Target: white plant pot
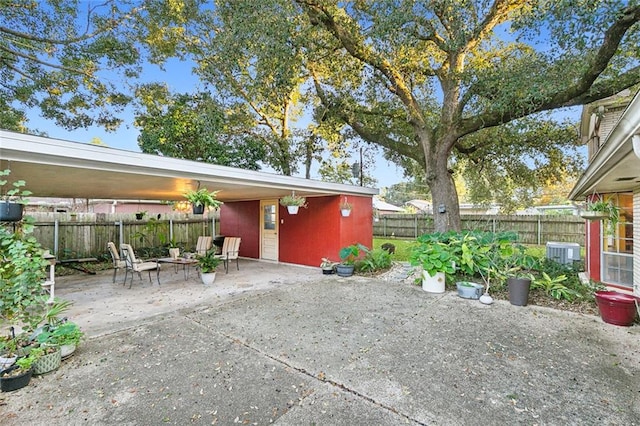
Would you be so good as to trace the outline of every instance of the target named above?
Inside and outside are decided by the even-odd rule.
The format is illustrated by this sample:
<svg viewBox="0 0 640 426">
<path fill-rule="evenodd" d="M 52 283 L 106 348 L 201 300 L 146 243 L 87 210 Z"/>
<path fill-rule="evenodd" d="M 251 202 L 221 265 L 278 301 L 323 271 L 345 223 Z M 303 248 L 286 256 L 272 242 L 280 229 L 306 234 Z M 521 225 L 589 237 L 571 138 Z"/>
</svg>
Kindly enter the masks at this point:
<svg viewBox="0 0 640 426">
<path fill-rule="evenodd" d="M 427 271 L 422 271 L 422 277 L 423 275 L 422 284 L 422 289 L 427 292 L 434 293 L 445 293 L 445 272 L 437 272 L 432 278 Z"/>
<path fill-rule="evenodd" d="M 214 273 L 201 273 L 201 279 L 204 285 L 211 285 L 214 283 L 216 276 L 216 272 L 212 272 Z"/>
<path fill-rule="evenodd" d="M 351 210 L 352 209 L 341 209 L 341 213 L 343 217 L 347 217 L 350 216 Z"/>
<path fill-rule="evenodd" d="M 169 248 L 169 254 L 172 259 L 176 259 L 178 258 L 180 253 L 180 249 L 178 248 Z"/>
<path fill-rule="evenodd" d="M 287 206 L 288 213 L 294 215 L 298 213 L 299 207 L 300 206 Z"/>
</svg>

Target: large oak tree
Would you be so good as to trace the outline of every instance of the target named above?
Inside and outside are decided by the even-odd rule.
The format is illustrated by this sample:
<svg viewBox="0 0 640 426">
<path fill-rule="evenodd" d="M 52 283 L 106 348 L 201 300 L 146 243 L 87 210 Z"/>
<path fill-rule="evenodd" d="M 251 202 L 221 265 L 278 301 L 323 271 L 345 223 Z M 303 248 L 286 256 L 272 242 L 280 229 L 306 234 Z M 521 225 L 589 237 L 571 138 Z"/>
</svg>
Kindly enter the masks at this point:
<svg viewBox="0 0 640 426">
<path fill-rule="evenodd" d="M 361 1 L 342 3 L 320 0 L 296 0 L 319 35 L 309 38 L 309 61 L 318 93 L 326 107 L 340 117 L 364 139 L 378 144 L 398 155 L 418 161 L 424 167 L 425 177 L 435 205 L 444 207 L 445 213 L 434 215 L 436 230 L 460 229 L 458 199 L 450 168 L 453 156 L 476 155 L 488 139 L 468 136 L 539 112 L 588 103 L 614 94 L 640 81 L 639 63 L 640 53 L 639 31 L 640 7 L 636 2 L 599 1 L 465 0 L 369 2 Z M 494 140 L 496 146 L 508 147 L 518 139 Z"/>
</svg>

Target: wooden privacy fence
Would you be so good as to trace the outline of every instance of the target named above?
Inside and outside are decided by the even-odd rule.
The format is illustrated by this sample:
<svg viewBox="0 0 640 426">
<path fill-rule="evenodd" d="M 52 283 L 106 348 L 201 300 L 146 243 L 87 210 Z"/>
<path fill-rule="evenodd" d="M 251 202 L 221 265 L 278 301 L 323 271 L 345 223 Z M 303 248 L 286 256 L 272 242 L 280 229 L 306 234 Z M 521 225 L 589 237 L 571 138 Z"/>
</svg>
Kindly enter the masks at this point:
<svg viewBox="0 0 640 426">
<path fill-rule="evenodd" d="M 122 243 L 129 243 L 136 249 L 144 247 L 159 247 L 167 244 L 172 240 L 189 249 L 195 248 L 199 235 L 214 236 L 214 226 L 219 229 L 217 220 L 212 218 L 188 217 L 184 214 L 163 214 L 160 219 L 134 220 L 131 214 L 80 213 L 73 215 L 66 213 L 27 213 L 36 219 L 34 235 L 43 248 L 48 249 L 59 259 L 94 257 L 108 257 L 107 242 L 112 241 L 118 246 Z"/>
<path fill-rule="evenodd" d="M 462 229 L 496 232 L 507 231 L 513 231 L 519 233 L 521 243 L 543 245 L 549 241 L 560 242 L 577 243 L 584 247 L 586 227 L 584 219 L 577 216 L 566 215 L 462 215 Z M 425 214 L 390 214 L 381 216 L 375 220 L 373 228 L 374 236 L 381 237 L 388 237 L 392 236 L 406 238 L 415 238 L 422 234 L 434 232 L 433 219 L 431 215 Z"/>
</svg>

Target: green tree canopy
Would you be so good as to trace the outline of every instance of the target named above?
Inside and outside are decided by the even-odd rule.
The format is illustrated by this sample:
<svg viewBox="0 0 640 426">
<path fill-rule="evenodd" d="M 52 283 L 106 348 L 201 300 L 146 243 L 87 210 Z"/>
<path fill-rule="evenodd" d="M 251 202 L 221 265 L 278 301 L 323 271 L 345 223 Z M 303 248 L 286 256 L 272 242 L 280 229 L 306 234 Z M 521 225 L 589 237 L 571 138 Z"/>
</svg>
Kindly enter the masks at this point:
<svg viewBox="0 0 640 426">
<path fill-rule="evenodd" d="M 227 116 L 223 108 L 207 93 L 170 95 L 164 86 L 148 85 L 139 90 L 139 100 L 145 110 L 136 116 L 136 125 L 142 130 L 137 142 L 143 152 L 200 161 L 215 164 L 254 170 L 260 170 L 259 162 L 265 157 L 264 147 L 260 140 L 244 133 L 244 127 L 234 128 L 233 117 Z"/>
<path fill-rule="evenodd" d="M 68 129 L 98 125 L 110 129 L 117 127 L 122 119 L 115 117 L 131 99 L 119 78 L 128 79 L 137 75 L 141 58 L 139 48 L 136 44 L 138 35 L 134 23 L 141 9 L 120 1 L 107 1 L 100 3 L 69 0 L 44 1 L 0 1 L 0 101 L 20 116 L 26 108 L 38 108 L 43 116 Z"/>
<path fill-rule="evenodd" d="M 625 4 L 609 1 L 562 1 L 554 2 L 523 0 L 465 1 L 443 0 L 421 3 L 411 1 L 338 3 L 318 0 L 294 1 L 308 17 L 308 24 L 314 29 L 313 37 L 308 37 L 308 62 L 317 92 L 328 111 L 343 120 L 364 139 L 381 145 L 393 155 L 411 159 L 422 165 L 434 204 L 446 206 L 446 213 L 434 215 L 436 230 L 460 229 L 458 200 L 452 174 L 452 162 L 467 156 L 471 163 L 481 160 L 479 155 L 489 153 L 484 143 L 492 140 L 495 161 L 501 159 L 500 153 L 516 152 L 526 130 L 515 124 L 493 135 L 472 135 L 539 112 L 587 103 L 616 93 L 640 81 L 639 64 L 640 53 L 639 30 L 640 8 L 635 1 Z M 567 166 L 566 159 L 542 162 L 537 155 L 530 160 L 541 164 L 540 171 L 533 168 L 529 173 L 545 174 L 550 165 Z M 564 154 L 560 148 L 551 150 L 539 145 L 539 154 L 551 159 Z M 500 162 L 489 165 L 484 156 L 485 166 L 496 168 L 496 176 L 500 173 Z M 547 141 L 558 140 L 545 135 Z"/>
</svg>

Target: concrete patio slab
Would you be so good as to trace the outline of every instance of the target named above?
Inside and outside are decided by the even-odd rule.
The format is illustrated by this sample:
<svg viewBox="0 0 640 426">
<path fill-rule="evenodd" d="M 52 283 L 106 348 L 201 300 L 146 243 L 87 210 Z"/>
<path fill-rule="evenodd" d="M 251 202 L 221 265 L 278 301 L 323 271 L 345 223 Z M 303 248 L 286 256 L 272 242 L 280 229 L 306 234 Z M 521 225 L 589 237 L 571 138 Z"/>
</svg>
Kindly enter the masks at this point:
<svg viewBox="0 0 640 426">
<path fill-rule="evenodd" d="M 29 386 L 13 393 L 0 394 L 0 424 L 201 424 L 360 425 L 613 424 L 640 425 L 640 326 L 626 328 L 605 324 L 597 317 L 532 306 L 516 307 L 503 300 L 489 306 L 448 293 L 434 296 L 408 284 L 372 278 L 321 276 L 318 269 L 243 261 L 239 271 L 220 274 L 214 288 L 204 288 L 195 280 L 170 280 L 170 273 L 160 287 L 136 280 L 131 290 L 110 282 L 108 273 L 97 278 L 104 283 L 63 281 L 58 294 L 77 300 L 70 317 L 84 327 L 91 336 L 71 359 L 50 375 L 34 378 Z"/>
</svg>

